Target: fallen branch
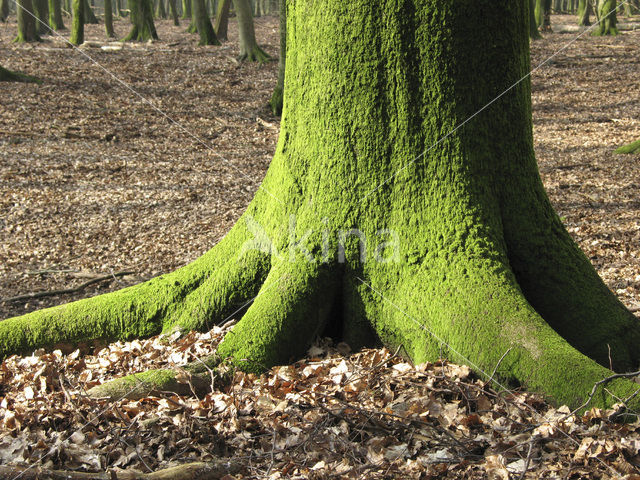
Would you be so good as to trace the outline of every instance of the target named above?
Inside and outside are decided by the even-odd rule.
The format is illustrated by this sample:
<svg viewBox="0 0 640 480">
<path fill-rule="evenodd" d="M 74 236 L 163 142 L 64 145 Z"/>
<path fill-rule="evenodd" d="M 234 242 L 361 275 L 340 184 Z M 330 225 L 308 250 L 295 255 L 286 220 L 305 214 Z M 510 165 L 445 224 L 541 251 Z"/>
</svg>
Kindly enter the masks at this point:
<svg viewBox="0 0 640 480">
<path fill-rule="evenodd" d="M 10 466 L 0 466 L 0 478 L 19 478 L 25 480 L 147 480 L 220 480 L 226 475 L 232 475 L 240 472 L 243 468 L 238 461 L 220 460 L 212 462 L 195 462 L 176 466 L 150 473 L 143 473 L 131 470 L 111 470 L 107 472 L 99 472 L 95 473 L 57 470 L 49 470 L 36 466 L 28 467 Z"/>
<path fill-rule="evenodd" d="M 134 274 L 136 272 L 130 271 L 123 271 L 94 278 L 87 281 L 75 287 L 63 289 L 30 293 L 2 299 L 0 299 L 0 303 L 8 302 L 12 302 L 32 299 L 53 296 L 74 293 L 78 292 L 93 284 L 123 276 Z"/>
</svg>

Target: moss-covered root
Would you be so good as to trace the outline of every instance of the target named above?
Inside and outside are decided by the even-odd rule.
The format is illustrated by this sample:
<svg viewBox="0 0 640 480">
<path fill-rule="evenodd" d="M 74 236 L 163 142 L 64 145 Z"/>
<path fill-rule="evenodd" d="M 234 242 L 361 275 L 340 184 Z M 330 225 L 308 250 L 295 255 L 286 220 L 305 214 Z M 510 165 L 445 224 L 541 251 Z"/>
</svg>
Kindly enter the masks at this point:
<svg viewBox="0 0 640 480">
<path fill-rule="evenodd" d="M 566 404 L 573 408 L 578 407 L 584 403 L 596 383 L 614 373 L 580 353 L 550 327 L 529 304 L 518 287 L 512 274 L 505 261 L 467 258 L 459 263 L 442 262 L 446 277 L 419 272 L 392 291 L 386 291 L 382 315 L 390 320 L 378 327 L 378 333 L 386 343 L 402 345 L 415 362 L 432 360 L 443 354 L 453 361 L 467 363 L 488 380 L 496 366 L 502 386 L 514 381 L 534 391 L 544 393 L 558 404 Z M 600 387 L 593 399 L 592 405 L 607 408 L 633 395 L 640 386 L 628 380 L 621 379 Z M 418 306 L 411 305 L 405 300 L 413 297 L 421 299 Z M 640 404 L 636 397 L 629 406 L 640 412 Z M 391 278 L 378 278 L 382 284 L 389 284 Z M 439 266 L 435 265 L 433 271 L 439 271 Z"/>
<path fill-rule="evenodd" d="M 134 400 L 153 395 L 158 395 L 164 393 L 175 393 L 179 395 L 195 395 L 200 397 L 211 391 L 212 384 L 221 377 L 215 369 L 219 362 L 219 357 L 214 355 L 180 368 L 172 369 L 156 369 L 130 375 L 112 380 L 92 388 L 87 392 L 90 397 L 114 400 L 126 398 Z"/>
<path fill-rule="evenodd" d="M 209 328 L 232 314 L 257 293 L 269 269 L 269 257 L 259 251 L 251 251 L 239 257 L 238 253 L 246 237 L 246 231 L 241 223 L 231 231 L 224 240 L 194 262 L 170 274 L 155 278 L 145 283 L 114 292 L 47 309 L 37 311 L 0 322 L 0 359 L 12 354 L 29 352 L 41 347 L 49 347 L 61 344 L 68 345 L 99 339 L 109 340 L 145 337 L 178 327 L 189 330 L 200 330 Z"/>
<path fill-rule="evenodd" d="M 640 139 L 629 144 L 622 146 L 615 150 L 616 155 L 617 154 L 631 154 L 640 153 Z"/>
<path fill-rule="evenodd" d="M 0 67 L 0 81 L 16 82 L 31 83 L 42 83 L 38 78 L 17 72 L 10 71 L 1 66 Z"/>
<path fill-rule="evenodd" d="M 254 47 L 247 51 L 242 51 L 238 58 L 239 61 L 244 61 L 264 63 L 270 61 L 271 57 L 263 50 L 259 46 L 255 45 Z"/>
<path fill-rule="evenodd" d="M 251 372 L 261 372 L 274 365 L 285 364 L 303 355 L 311 344 L 314 338 L 322 332 L 328 320 L 337 286 L 340 281 L 337 267 L 316 262 L 312 263 L 305 261 L 289 262 L 285 260 L 276 264 L 269 274 L 257 298 L 242 319 L 226 336 L 218 348 L 218 354 L 223 358 L 230 358 L 240 369 Z"/>
</svg>

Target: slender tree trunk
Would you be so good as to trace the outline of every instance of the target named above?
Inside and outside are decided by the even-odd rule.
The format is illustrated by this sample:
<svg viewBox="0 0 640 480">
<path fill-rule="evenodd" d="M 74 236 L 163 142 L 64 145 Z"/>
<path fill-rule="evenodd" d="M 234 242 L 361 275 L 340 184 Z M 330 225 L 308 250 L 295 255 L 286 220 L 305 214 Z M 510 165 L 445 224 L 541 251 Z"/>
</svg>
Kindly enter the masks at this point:
<svg viewBox="0 0 640 480">
<path fill-rule="evenodd" d="M 530 18 L 529 27 L 529 35 L 530 39 L 538 39 L 542 37 L 538 29 L 535 13 L 535 4 L 536 6 L 535 0 L 529 0 L 529 20 Z"/>
<path fill-rule="evenodd" d="M 167 17 L 166 10 L 164 4 L 164 0 L 158 0 L 155 12 L 156 18 L 162 19 L 166 19 Z"/>
<path fill-rule="evenodd" d="M 157 40 L 158 38 L 152 14 L 152 4 L 151 0 L 129 0 L 129 6 L 131 18 L 132 28 L 128 35 L 122 40 L 127 41 L 147 41 L 153 39 Z"/>
<path fill-rule="evenodd" d="M 238 22 L 240 41 L 240 52 L 239 59 L 243 61 L 250 61 L 265 62 L 270 59 L 269 55 L 260 48 L 256 42 L 253 18 L 251 11 L 251 6 L 248 0 L 233 0 Z"/>
<path fill-rule="evenodd" d="M 274 115 L 280 116 L 283 108 L 283 99 L 285 84 L 286 51 L 286 0 L 279 0 L 279 24 L 280 46 L 278 70 L 278 77 L 276 86 L 270 100 L 270 106 Z"/>
<path fill-rule="evenodd" d="M 70 42 L 75 45 L 81 45 L 84 41 L 84 21 L 85 17 L 84 13 L 84 9 L 87 4 L 85 0 L 72 0 L 72 24 Z"/>
<path fill-rule="evenodd" d="M 62 15 L 61 0 L 49 0 L 49 24 L 52 29 L 56 31 L 64 30 L 65 28 Z"/>
<path fill-rule="evenodd" d="M 527 3 L 499 0 L 499 14 L 484 16 L 482 22 L 468 12 L 477 0 L 378 0 L 325 0 L 320 9 L 314 0 L 298 0 L 287 3 L 287 51 L 285 105 L 277 149 L 260 189 L 234 228 L 211 250 L 187 266 L 134 287 L 0 321 L 0 356 L 95 338 L 130 338 L 181 329 L 207 329 L 237 312 L 238 306 L 250 304 L 216 352 L 243 370 L 258 372 L 303 355 L 315 337 L 330 329 L 353 348 L 379 342 L 402 351 L 416 364 L 445 357 L 470 364 L 487 381 L 513 382 L 549 396 L 558 403 L 578 407 L 591 394 L 592 406 L 607 408 L 626 398 L 631 411 L 639 410 L 638 384 L 619 378 L 597 385 L 613 373 L 637 367 L 640 360 L 640 323 L 609 290 L 567 232 L 544 191 L 533 149 Z M 146 374 L 144 383 L 176 383 L 175 372 Z M 138 385 L 134 378 L 119 384 Z"/>
<path fill-rule="evenodd" d="M 218 40 L 222 42 L 227 41 L 228 23 L 231 0 L 220 0 L 218 4 L 218 8 L 215 20 L 215 30 Z"/>
<path fill-rule="evenodd" d="M 89 0 L 83 0 L 84 4 L 83 8 L 84 12 L 84 23 L 87 24 L 98 24 L 99 22 L 92 9 L 88 1 Z"/>
<path fill-rule="evenodd" d="M 182 9 L 183 11 L 182 18 L 191 20 L 192 17 L 191 0 L 182 0 Z"/>
<path fill-rule="evenodd" d="M 178 26 L 180 25 L 179 18 L 176 5 L 176 0 L 168 0 L 168 4 L 170 13 L 173 20 L 174 26 Z"/>
<path fill-rule="evenodd" d="M 15 40 L 18 43 L 35 41 L 39 41 L 40 39 L 37 31 L 32 0 L 16 0 L 16 8 L 18 28 L 18 34 Z"/>
<path fill-rule="evenodd" d="M 192 7 L 194 15 L 194 20 L 200 39 L 199 45 L 221 45 L 217 38 L 210 20 L 206 11 L 205 0 L 192 0 Z"/>
<path fill-rule="evenodd" d="M 542 32 L 551 31 L 551 24 L 550 20 L 551 10 L 551 0 L 536 0 L 536 6 L 535 10 L 536 22 L 539 28 Z"/>
<path fill-rule="evenodd" d="M 115 38 L 115 34 L 113 24 L 113 9 L 112 0 L 104 0 L 104 14 L 105 32 L 108 38 Z"/>
<path fill-rule="evenodd" d="M 598 27 L 593 31 L 593 35 L 597 36 L 614 35 L 618 35 L 617 22 L 617 4 L 616 0 L 600 0 L 598 3 Z"/>
<path fill-rule="evenodd" d="M 0 21 L 5 22 L 9 16 L 10 12 L 9 3 L 10 0 L 0 0 Z"/>
<path fill-rule="evenodd" d="M 578 24 L 581 26 L 590 26 L 591 24 L 590 18 L 592 6 L 590 0 L 580 0 L 578 7 L 578 17 L 579 19 Z"/>
</svg>

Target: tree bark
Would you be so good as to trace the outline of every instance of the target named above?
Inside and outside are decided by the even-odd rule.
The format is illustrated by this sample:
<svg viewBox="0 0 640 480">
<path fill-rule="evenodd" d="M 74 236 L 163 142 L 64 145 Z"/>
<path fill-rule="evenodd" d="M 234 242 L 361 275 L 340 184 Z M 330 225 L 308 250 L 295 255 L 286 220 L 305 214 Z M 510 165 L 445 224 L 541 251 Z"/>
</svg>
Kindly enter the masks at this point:
<svg viewBox="0 0 640 480">
<path fill-rule="evenodd" d="M 70 39 L 69 41 L 74 45 L 81 45 L 84 41 L 84 17 L 85 19 L 84 10 L 86 3 L 84 0 L 72 0 L 72 26 Z"/>
<path fill-rule="evenodd" d="M 542 38 L 542 37 L 538 29 L 538 27 L 535 12 L 536 0 L 529 0 L 529 20 L 530 18 L 529 27 L 529 35 L 530 39 L 538 39 Z"/>
<path fill-rule="evenodd" d="M 147 41 L 153 39 L 157 40 L 158 38 L 152 14 L 152 4 L 151 0 L 129 0 L 129 5 L 132 27 L 130 33 L 122 40 L 127 41 Z"/>
<path fill-rule="evenodd" d="M 166 19 L 167 17 L 166 10 L 164 4 L 164 0 L 157 0 L 157 4 L 156 8 L 155 13 L 156 18 L 162 19 Z"/>
<path fill-rule="evenodd" d="M 182 0 L 182 5 L 183 11 L 182 18 L 185 19 L 191 19 L 192 17 L 191 0 Z"/>
<path fill-rule="evenodd" d="M 176 0 L 168 0 L 168 4 L 171 16 L 173 20 L 174 26 L 178 26 L 180 25 L 178 12 L 177 11 Z"/>
<path fill-rule="evenodd" d="M 112 0 L 104 0 L 104 14 L 105 32 L 108 38 L 115 38 L 115 34 L 113 24 L 113 9 Z"/>
<path fill-rule="evenodd" d="M 9 0 L 0 0 L 0 21 L 5 22 L 8 18 L 10 13 L 9 4 Z"/>
<path fill-rule="evenodd" d="M 33 6 L 35 11 L 36 17 L 36 28 L 39 35 L 47 35 L 51 33 L 51 29 L 49 25 L 49 7 L 48 0 L 33 0 Z"/>
<path fill-rule="evenodd" d="M 215 20 L 215 30 L 218 40 L 222 42 L 227 41 L 228 26 L 229 12 L 230 8 L 231 0 L 219 0 L 218 7 Z"/>
<path fill-rule="evenodd" d="M 52 29 L 56 31 L 65 30 L 66 28 L 63 21 L 62 15 L 61 0 L 49 0 L 49 24 Z"/>
<path fill-rule="evenodd" d="M 32 0 L 16 0 L 16 8 L 18 28 L 18 35 L 14 41 L 18 43 L 35 41 L 39 41 L 40 39 L 36 25 Z"/>
<path fill-rule="evenodd" d="M 469 12 L 476 0 L 409 0 L 401 4 L 390 0 L 326 0 L 321 8 L 309 0 L 288 3 L 285 107 L 277 149 L 263 183 L 242 217 L 218 245 L 187 267 L 133 287 L 0 322 L 0 356 L 91 338 L 124 339 L 180 329 L 205 329 L 251 304 L 218 348 L 218 354 L 245 370 L 257 372 L 303 355 L 315 336 L 329 330 L 354 348 L 381 341 L 394 349 L 401 348 L 416 363 L 445 358 L 470 364 L 482 377 L 520 384 L 569 406 L 582 406 L 595 384 L 611 375 L 608 365 L 620 372 L 636 367 L 640 360 L 640 322 L 613 295 L 569 235 L 545 194 L 533 151 L 529 68 L 528 9 L 525 2 L 498 1 L 499 15 L 487 15 L 481 23 Z M 598 388 L 591 404 L 606 408 L 633 395 L 639 386 L 619 377 Z M 628 405 L 638 410 L 640 400 L 635 396 Z"/>
<path fill-rule="evenodd" d="M 254 25 L 251 6 L 248 0 L 233 0 L 237 17 L 240 41 L 240 50 L 239 59 L 242 61 L 256 61 L 262 63 L 270 59 L 269 55 L 260 48 L 256 42 Z"/>
<path fill-rule="evenodd" d="M 578 24 L 581 26 L 590 26 L 591 24 L 590 18 L 592 6 L 590 0 L 580 0 L 578 8 L 578 16 L 579 20 Z"/>
<path fill-rule="evenodd" d="M 98 24 L 99 22 L 92 9 L 88 1 L 89 0 L 83 0 L 84 2 L 83 10 L 84 12 L 84 23 L 87 24 Z"/>
<path fill-rule="evenodd" d="M 286 0 L 279 0 L 279 24 L 280 46 L 278 69 L 278 76 L 277 83 L 269 103 L 272 111 L 274 115 L 279 116 L 281 115 L 283 107 L 283 99 L 285 84 L 286 51 Z"/>
<path fill-rule="evenodd" d="M 598 3 L 598 27 L 593 31 L 593 35 L 595 36 L 618 35 L 617 22 L 617 4 L 616 0 L 600 0 Z"/>
<path fill-rule="evenodd" d="M 206 10 L 205 1 L 203 0 L 192 0 L 192 7 L 194 16 L 194 20 L 200 39 L 199 45 L 221 45 L 217 38 Z"/>
<path fill-rule="evenodd" d="M 550 14 L 551 16 L 551 0 L 536 0 L 536 6 L 535 10 L 536 22 L 540 30 L 544 32 L 547 31 L 551 31 Z"/>
</svg>

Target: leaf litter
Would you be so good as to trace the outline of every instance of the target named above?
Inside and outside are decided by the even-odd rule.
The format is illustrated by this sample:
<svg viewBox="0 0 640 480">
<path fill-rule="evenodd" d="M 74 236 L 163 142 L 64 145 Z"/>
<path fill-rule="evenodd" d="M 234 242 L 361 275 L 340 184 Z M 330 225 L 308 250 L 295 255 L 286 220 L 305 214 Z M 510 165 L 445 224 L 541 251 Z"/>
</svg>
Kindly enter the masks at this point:
<svg viewBox="0 0 640 480">
<path fill-rule="evenodd" d="M 349 354 L 347 346 L 320 339 L 299 363 L 274 368 L 260 377 L 232 371 L 203 398 L 166 395 L 116 401 L 88 398 L 86 390 L 107 380 L 152 368 L 174 368 L 212 353 L 226 330 L 218 327 L 207 333 L 185 332 L 105 346 L 86 345 L 72 352 L 38 350 L 32 356 L 8 358 L 0 367 L 0 464 L 39 464 L 46 468 L 95 472 L 121 469 L 147 472 L 187 462 L 229 458 L 242 459 L 245 469 L 231 478 L 640 478 L 640 424 L 612 422 L 617 411 L 588 410 L 584 415 L 571 415 L 568 407 L 554 407 L 532 393 L 497 391 L 467 368 L 444 361 L 416 366 L 384 348 Z M 136 275 L 73 295 L 35 300 L 25 304 L 0 304 L 2 318 L 108 290 L 173 269 L 197 257 L 226 232 L 256 191 L 275 146 L 278 124 L 265 107 L 275 79 L 275 66 L 238 65 L 233 59 L 235 31 L 231 23 L 231 42 L 220 48 L 196 48 L 194 39 L 166 22 L 158 22 L 162 42 L 104 50 L 87 45 L 88 52 L 226 158 L 222 161 L 75 53 L 52 40 L 36 45 L 10 45 L 16 24 L 0 25 L 2 65 L 46 78 L 43 86 L 2 85 L 0 115 L 1 258 L 0 297 L 81 283 L 94 274 L 134 268 Z M 638 156 L 613 156 L 613 148 L 639 138 L 639 31 L 608 39 L 581 38 L 532 78 L 535 147 L 543 179 L 555 206 L 570 231 L 609 285 L 631 309 L 640 307 L 640 220 Z M 534 66 L 570 40 L 566 34 L 549 34 L 531 46 Z M 257 34 L 271 54 L 277 49 L 277 21 L 269 17 L 257 20 Z M 88 26 L 88 39 L 106 46 L 98 27 Z M 554 20 L 571 24 L 574 18 L 554 16 Z M 126 22 L 115 23 L 124 35 Z"/>
</svg>

